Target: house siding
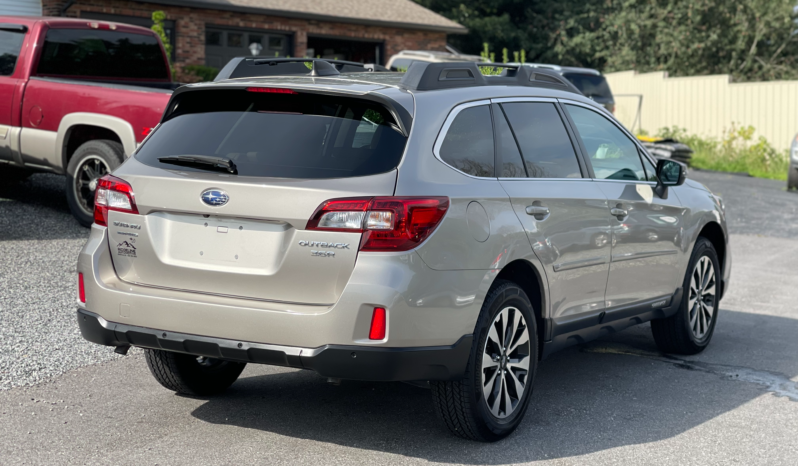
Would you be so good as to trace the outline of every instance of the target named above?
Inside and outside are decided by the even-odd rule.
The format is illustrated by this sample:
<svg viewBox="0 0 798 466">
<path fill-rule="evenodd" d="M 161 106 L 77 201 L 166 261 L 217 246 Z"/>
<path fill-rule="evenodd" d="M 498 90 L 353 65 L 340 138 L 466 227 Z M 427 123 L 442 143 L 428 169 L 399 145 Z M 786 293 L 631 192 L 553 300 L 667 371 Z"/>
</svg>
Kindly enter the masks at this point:
<svg viewBox="0 0 798 466">
<path fill-rule="evenodd" d="M 37 16 L 42 15 L 42 0 L 0 0 L 0 13 L 4 15 L 14 15 Z"/>
</svg>

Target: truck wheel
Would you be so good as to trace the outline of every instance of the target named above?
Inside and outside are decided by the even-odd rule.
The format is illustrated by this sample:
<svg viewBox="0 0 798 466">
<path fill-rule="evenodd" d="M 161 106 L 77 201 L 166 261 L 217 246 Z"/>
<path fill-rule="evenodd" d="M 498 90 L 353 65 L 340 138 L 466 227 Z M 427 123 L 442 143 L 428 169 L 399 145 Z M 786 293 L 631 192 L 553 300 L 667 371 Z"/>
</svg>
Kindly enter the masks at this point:
<svg viewBox="0 0 798 466">
<path fill-rule="evenodd" d="M 72 156 L 67 167 L 66 195 L 71 212 L 81 225 L 88 227 L 93 223 L 94 197 L 98 180 L 118 167 L 124 160 L 124 151 L 122 145 L 116 141 L 106 140 L 93 140 L 80 145 Z"/>
<path fill-rule="evenodd" d="M 27 178 L 33 173 L 27 170 L 11 166 L 5 165 L 0 165 L 0 186 L 5 186 L 18 183 L 25 180 Z"/>
<path fill-rule="evenodd" d="M 145 358 L 151 373 L 162 386 L 178 393 L 196 396 L 204 396 L 220 394 L 235 382 L 245 367 L 246 363 L 233 362 L 159 350 L 145 349 Z"/>
<path fill-rule="evenodd" d="M 533 308 L 524 291 L 512 282 L 501 281 L 486 297 L 475 331 L 475 339 L 464 378 L 456 381 L 436 381 L 430 382 L 436 412 L 453 434 L 466 439 L 489 442 L 500 440 L 514 431 L 520 423 L 526 411 L 531 394 L 538 361 L 538 347 L 536 325 Z"/>
<path fill-rule="evenodd" d="M 661 352 L 690 355 L 699 353 L 707 347 L 712 337 L 718 316 L 721 276 L 721 271 L 717 254 L 711 242 L 700 236 L 695 245 L 683 284 L 683 293 L 681 305 L 676 314 L 664 319 L 657 319 L 650 321 L 654 339 Z"/>
<path fill-rule="evenodd" d="M 788 177 L 788 181 L 787 190 L 798 190 L 798 166 L 790 166 L 790 171 Z"/>
</svg>

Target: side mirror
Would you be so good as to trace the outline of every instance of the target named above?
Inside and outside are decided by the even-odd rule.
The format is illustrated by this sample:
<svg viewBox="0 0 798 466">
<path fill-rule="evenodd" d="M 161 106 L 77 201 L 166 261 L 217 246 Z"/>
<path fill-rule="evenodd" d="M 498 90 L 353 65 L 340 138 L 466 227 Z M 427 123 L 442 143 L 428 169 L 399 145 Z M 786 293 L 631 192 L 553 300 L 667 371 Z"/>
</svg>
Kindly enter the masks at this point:
<svg viewBox="0 0 798 466">
<path fill-rule="evenodd" d="M 685 164 L 669 159 L 659 159 L 657 165 L 656 171 L 658 182 L 655 191 L 662 199 L 667 199 L 667 188 L 671 186 L 679 186 L 685 183 L 687 168 Z"/>
</svg>

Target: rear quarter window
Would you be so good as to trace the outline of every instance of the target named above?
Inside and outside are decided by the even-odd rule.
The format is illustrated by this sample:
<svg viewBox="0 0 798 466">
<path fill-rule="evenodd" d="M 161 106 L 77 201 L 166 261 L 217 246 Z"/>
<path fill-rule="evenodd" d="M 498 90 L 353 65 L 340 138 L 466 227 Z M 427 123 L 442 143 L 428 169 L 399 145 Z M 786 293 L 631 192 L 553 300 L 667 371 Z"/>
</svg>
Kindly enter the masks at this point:
<svg viewBox="0 0 798 466">
<path fill-rule="evenodd" d="M 23 32 L 9 31 L 4 31 L 0 30 L 0 76 L 8 76 L 13 75 L 25 35 Z"/>
<path fill-rule="evenodd" d="M 439 150 L 439 156 L 445 163 L 468 175 L 479 177 L 495 177 L 494 165 L 495 165 L 493 128 L 490 109 L 486 104 L 462 109 L 450 124 Z"/>
<path fill-rule="evenodd" d="M 196 155 L 218 157 L 233 161 L 240 176 L 311 179 L 358 177 L 387 172 L 397 167 L 403 155 L 406 140 L 390 112 L 379 104 L 362 99 L 314 94 L 280 94 L 248 92 L 243 89 L 188 92 L 180 97 L 175 112 L 169 116 L 140 148 L 134 157 L 145 164 L 169 170 L 200 171 L 197 167 L 160 162 L 159 157 Z"/>
<path fill-rule="evenodd" d="M 106 30 L 82 29 L 52 29 L 47 32 L 36 74 L 43 76 L 67 76 L 95 78 L 167 80 L 169 76 L 160 43 L 154 35 L 146 35 Z"/>
</svg>

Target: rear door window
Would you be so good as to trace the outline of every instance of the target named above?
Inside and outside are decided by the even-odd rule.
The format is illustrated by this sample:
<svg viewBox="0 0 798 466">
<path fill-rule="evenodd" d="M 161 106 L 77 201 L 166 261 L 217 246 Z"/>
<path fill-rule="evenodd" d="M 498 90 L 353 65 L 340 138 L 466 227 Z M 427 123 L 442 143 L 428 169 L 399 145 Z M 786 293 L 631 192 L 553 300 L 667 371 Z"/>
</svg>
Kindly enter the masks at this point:
<svg viewBox="0 0 798 466">
<path fill-rule="evenodd" d="M 515 138 L 503 112 L 499 105 L 494 105 L 494 119 L 497 142 L 497 149 L 500 156 L 501 164 L 500 176 L 504 178 L 527 178 L 527 173 Z"/>
<path fill-rule="evenodd" d="M 135 157 L 143 163 L 168 170 L 199 171 L 203 169 L 188 165 L 182 166 L 161 162 L 158 158 L 172 156 L 210 156 L 233 161 L 240 176 L 313 179 L 358 177 L 387 172 L 397 167 L 403 154 L 406 140 L 390 112 L 378 104 L 361 99 L 313 94 L 285 94 L 250 92 L 242 89 L 188 92 L 181 97 L 174 112 L 139 149 Z"/>
<path fill-rule="evenodd" d="M 154 35 L 146 35 L 106 30 L 82 29 L 50 29 L 46 35 L 37 71 L 39 76 L 68 76 L 92 78 L 114 78 L 156 80 L 167 80 L 169 75 L 160 43 Z"/>
<path fill-rule="evenodd" d="M 582 177 L 576 153 L 558 111 L 553 103 L 545 102 L 521 102 L 501 104 L 520 147 L 528 178 L 578 178 Z"/>
<path fill-rule="evenodd" d="M 439 149 L 439 155 L 444 162 L 462 172 L 472 176 L 481 177 L 495 177 L 495 170 L 493 128 L 490 109 L 487 104 L 462 109 L 452 122 Z"/>
<path fill-rule="evenodd" d="M 646 181 L 647 177 L 640 158 L 637 147 L 622 131 L 605 117 L 596 112 L 580 106 L 566 104 L 565 106 L 575 124 L 578 133 L 587 151 L 588 157 L 592 166 L 597 179 L 627 180 L 634 181 Z"/>
<path fill-rule="evenodd" d="M 14 72 L 16 63 L 18 59 L 25 34 L 22 32 L 0 30 L 0 76 L 11 76 Z"/>
</svg>

